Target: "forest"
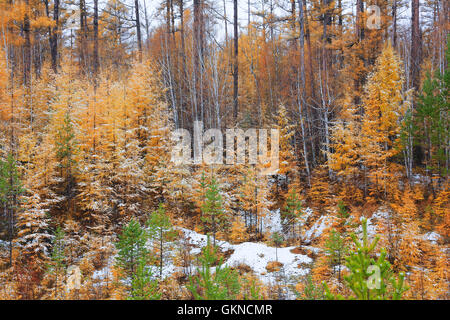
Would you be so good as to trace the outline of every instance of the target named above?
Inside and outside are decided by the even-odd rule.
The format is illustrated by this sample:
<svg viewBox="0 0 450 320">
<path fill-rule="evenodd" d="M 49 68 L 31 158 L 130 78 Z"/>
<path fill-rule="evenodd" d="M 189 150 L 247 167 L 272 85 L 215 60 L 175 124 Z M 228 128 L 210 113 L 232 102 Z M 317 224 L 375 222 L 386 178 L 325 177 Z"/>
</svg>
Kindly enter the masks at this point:
<svg viewBox="0 0 450 320">
<path fill-rule="evenodd" d="M 450 55 L 450 2 L 443 0 L 10 0 L 0 0 L 0 300 L 323 300 L 346 299 L 369 300 L 449 300 L 450 198 L 449 167 L 450 156 L 449 73 Z M 213 140 L 223 140 L 229 131 L 245 133 L 242 143 L 251 147 L 241 154 L 247 161 L 207 163 L 195 154 L 199 122 L 202 126 L 204 144 L 210 128 L 223 133 Z M 251 162 L 252 132 L 260 132 L 258 160 L 263 152 L 260 141 L 270 141 L 270 151 L 278 156 L 277 169 L 268 173 L 266 161 Z M 193 135 L 193 161 L 174 162 L 175 146 L 174 131 Z M 278 139 L 260 134 L 277 131 Z"/>
</svg>

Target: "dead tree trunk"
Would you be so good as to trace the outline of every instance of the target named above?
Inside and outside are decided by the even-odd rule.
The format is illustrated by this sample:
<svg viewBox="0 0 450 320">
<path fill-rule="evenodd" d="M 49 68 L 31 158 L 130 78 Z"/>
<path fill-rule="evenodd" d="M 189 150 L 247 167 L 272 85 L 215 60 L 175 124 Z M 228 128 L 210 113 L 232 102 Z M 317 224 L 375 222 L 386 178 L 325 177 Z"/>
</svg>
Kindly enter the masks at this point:
<svg viewBox="0 0 450 320">
<path fill-rule="evenodd" d="M 95 77 L 98 73 L 99 65 L 99 56 L 98 35 L 98 0 L 94 0 L 94 18 L 93 22 L 94 26 L 94 49 L 93 56 L 94 62 L 93 60 L 94 67 L 94 71 Z"/>
<path fill-rule="evenodd" d="M 392 10 L 393 22 L 392 40 L 392 44 L 394 48 L 396 48 L 397 40 L 397 0 L 393 0 Z"/>
<path fill-rule="evenodd" d="M 364 29 L 363 20 L 364 4 L 363 0 L 357 0 L 356 5 L 356 31 L 357 39 L 360 43 L 364 38 Z"/>
<path fill-rule="evenodd" d="M 31 40 L 30 35 L 31 31 L 30 22 L 29 11 L 28 13 L 29 7 L 29 0 L 26 1 L 26 6 L 23 24 L 24 41 L 24 45 L 23 76 L 23 82 L 25 87 L 29 87 L 31 83 Z"/>
<path fill-rule="evenodd" d="M 419 22 L 419 0 L 412 0 L 412 4 L 411 31 L 411 48 L 410 79 L 410 87 L 414 87 L 418 91 L 420 84 L 420 76 L 421 54 L 421 32 Z"/>
<path fill-rule="evenodd" d="M 139 58 L 139 62 L 142 62 L 142 46 L 141 27 L 140 21 L 139 6 L 139 0 L 135 0 L 135 6 L 134 4 L 135 10 L 136 28 L 137 40 L 138 44 Z"/>
<path fill-rule="evenodd" d="M 302 0 L 298 0 L 299 14 L 299 23 L 300 27 L 299 44 L 299 68 L 300 68 L 299 72 L 300 78 L 296 81 L 300 84 L 297 85 L 298 95 L 298 100 L 300 120 L 302 135 L 303 148 L 304 158 L 308 181 L 308 185 L 310 186 L 310 171 L 306 141 L 306 133 L 304 120 L 303 113 L 303 107 L 305 104 L 305 90 L 306 86 L 305 81 L 305 69 L 304 54 L 305 56 L 304 47 L 305 43 L 304 20 L 304 13 L 303 4 Z"/>
<path fill-rule="evenodd" d="M 238 9 L 237 0 L 234 0 L 234 58 L 233 81 L 233 114 L 235 122 L 237 120 L 238 112 L 238 68 L 239 70 L 238 61 Z"/>
<path fill-rule="evenodd" d="M 194 113 L 193 117 L 198 120 L 200 119 L 198 110 L 201 103 L 200 84 L 200 58 L 202 50 L 202 43 L 201 39 L 202 35 L 201 18 L 201 0 L 193 0 L 194 12 L 194 37 L 193 60 L 193 88 L 194 92 L 193 97 L 194 100 L 192 104 Z M 200 115 L 203 116 L 203 114 Z"/>
</svg>

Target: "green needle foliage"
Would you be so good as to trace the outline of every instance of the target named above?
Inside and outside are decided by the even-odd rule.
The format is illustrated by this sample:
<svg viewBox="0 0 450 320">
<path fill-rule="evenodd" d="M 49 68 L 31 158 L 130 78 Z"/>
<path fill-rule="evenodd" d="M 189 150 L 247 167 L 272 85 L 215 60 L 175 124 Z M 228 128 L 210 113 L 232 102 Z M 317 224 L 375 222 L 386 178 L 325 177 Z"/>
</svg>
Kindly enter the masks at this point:
<svg viewBox="0 0 450 320">
<path fill-rule="evenodd" d="M 149 233 L 149 237 L 154 240 L 158 247 L 159 253 L 159 257 L 160 277 L 162 276 L 163 262 L 164 244 L 166 240 L 174 235 L 174 231 L 171 223 L 169 218 L 166 214 L 165 208 L 160 202 L 158 210 L 154 211 L 147 222 L 148 229 Z"/>
<path fill-rule="evenodd" d="M 132 219 L 124 228 L 116 245 L 118 252 L 116 259 L 116 266 L 125 272 L 122 280 L 131 280 L 129 300 L 153 300 L 161 298 L 158 292 L 158 282 L 153 279 L 153 275 L 148 265 L 150 256 L 146 244 L 149 239 L 149 232 L 144 228 L 142 228 L 138 221 Z"/>
<path fill-rule="evenodd" d="M 304 287 L 302 293 L 295 291 L 296 296 L 301 300 L 323 300 L 324 295 L 324 291 L 322 287 L 323 286 L 317 285 L 315 284 L 312 278 L 311 274 L 308 274 L 306 278 Z"/>
<path fill-rule="evenodd" d="M 53 263 L 53 267 L 58 270 L 65 268 L 65 266 L 64 262 L 66 257 L 65 256 L 65 251 L 64 240 L 65 234 L 63 230 L 58 226 L 55 232 L 55 233 L 53 241 L 53 249 L 51 255 L 51 260 Z"/>
<path fill-rule="evenodd" d="M 15 160 L 12 154 L 8 154 L 6 161 L 2 161 L 0 158 L 0 203 L 5 203 L 12 202 L 12 199 L 18 197 L 18 195 L 24 191 L 21 184 Z"/>
<path fill-rule="evenodd" d="M 376 261 L 373 257 L 375 248 L 379 240 L 378 236 L 371 242 L 368 241 L 367 230 L 367 220 L 363 218 L 362 225 L 363 235 L 362 242 L 358 240 L 355 234 L 351 235 L 356 248 L 346 259 L 350 274 L 344 277 L 346 283 L 354 295 L 346 298 L 348 299 L 369 300 L 400 300 L 404 292 L 408 289 L 404 285 L 404 274 L 400 274 L 397 280 L 393 273 L 390 264 L 386 259 L 386 252 L 383 248 Z M 325 295 L 327 299 L 347 299 L 341 295 L 335 295 L 331 293 L 326 283 L 324 283 Z"/>
<path fill-rule="evenodd" d="M 338 213 L 340 218 L 344 220 L 348 218 L 350 215 L 350 214 L 345 204 L 342 200 L 339 200 L 338 203 Z"/>
<path fill-rule="evenodd" d="M 263 296 L 261 292 L 261 289 L 257 284 L 255 280 L 251 280 L 244 278 L 240 279 L 241 287 L 246 287 L 247 291 L 246 289 L 242 294 L 242 299 L 245 300 L 263 300 Z"/>
<path fill-rule="evenodd" d="M 64 240 L 65 234 L 63 230 L 58 226 L 55 233 L 52 243 L 53 245 L 50 257 L 50 262 L 47 267 L 48 268 L 47 272 L 55 275 L 55 296 L 57 297 L 58 293 L 58 289 L 60 284 L 60 278 L 62 278 L 65 273 L 66 269 L 65 260 L 66 258 L 65 253 L 65 249 Z"/>
<path fill-rule="evenodd" d="M 132 276 L 136 271 L 139 265 L 142 261 L 147 262 L 149 254 L 149 250 L 145 247 L 148 237 L 146 230 L 140 226 L 139 222 L 134 219 L 132 219 L 124 228 L 121 235 L 119 237 L 119 241 L 115 244 L 118 251 L 116 259 L 116 266 L 122 269 L 127 276 Z"/>
<path fill-rule="evenodd" d="M 197 275 L 190 277 L 190 282 L 187 287 L 193 295 L 196 300 L 232 300 L 236 299 L 241 287 L 239 281 L 238 273 L 228 267 L 223 267 L 223 262 L 221 258 L 218 263 L 218 264 L 215 268 L 214 272 L 210 272 L 212 267 L 218 259 L 216 247 L 211 245 L 208 236 L 207 246 L 202 250 L 202 254 L 199 259 L 201 263 L 201 267 L 197 269 Z"/>
<path fill-rule="evenodd" d="M 2 208 L 4 219 L 0 219 L 0 233 L 3 229 L 7 230 L 9 245 L 9 265 L 12 266 L 12 244 L 15 233 L 15 217 L 20 205 L 19 197 L 24 191 L 21 184 L 17 168 L 16 162 L 12 154 L 9 154 L 5 162 L 0 159 L 0 208 Z"/>
<path fill-rule="evenodd" d="M 153 278 L 153 274 L 150 268 L 147 267 L 144 260 L 140 259 L 135 273 L 132 277 L 131 284 L 131 293 L 127 300 L 158 300 L 161 298 L 161 294 L 158 291 L 158 281 Z"/>
<path fill-rule="evenodd" d="M 220 194 L 220 190 L 218 185 L 214 177 L 213 177 L 208 185 L 207 184 L 205 195 L 205 201 L 201 209 L 202 211 L 202 220 L 205 225 L 206 232 L 213 232 L 213 244 L 215 247 L 216 236 L 219 226 L 222 226 L 226 223 L 225 214 L 222 208 L 222 198 Z"/>
<path fill-rule="evenodd" d="M 338 269 L 338 280 L 341 284 L 341 266 L 344 260 L 347 253 L 347 249 L 345 245 L 345 240 L 343 236 L 340 232 L 336 230 L 332 230 L 325 244 L 325 253 L 327 256 L 329 265 L 333 267 L 333 269 Z"/>
<path fill-rule="evenodd" d="M 295 189 L 292 189 L 289 193 L 286 202 L 286 204 L 282 211 L 282 214 L 287 221 L 290 227 L 292 232 L 296 231 L 295 230 L 295 225 L 296 221 L 300 218 L 303 213 L 302 208 L 302 204 Z"/>
<path fill-rule="evenodd" d="M 401 138 L 405 146 L 407 137 L 411 135 L 415 136 L 413 140 L 416 147 L 418 147 L 421 153 L 425 153 L 425 163 L 428 170 L 438 173 L 444 177 L 448 175 L 448 167 L 449 157 L 448 148 L 450 132 L 450 124 L 448 120 L 449 110 L 449 100 L 450 72 L 448 66 L 442 74 L 438 68 L 433 75 L 427 72 L 426 77 L 422 85 L 422 89 L 417 100 L 417 105 L 413 114 L 409 112 L 404 121 Z M 447 40 L 446 61 L 450 64 L 450 35 Z"/>
<path fill-rule="evenodd" d="M 278 232 L 274 232 L 272 235 L 272 242 L 274 243 L 276 250 L 276 261 L 278 261 L 278 257 L 277 252 L 279 246 L 283 243 L 283 239 L 282 235 Z"/>
<path fill-rule="evenodd" d="M 64 118 L 64 122 L 57 132 L 56 147 L 56 155 L 59 161 L 58 166 L 63 169 L 70 169 L 75 164 L 74 155 L 76 149 L 75 144 L 75 137 L 74 128 L 69 113 L 67 112 Z"/>
</svg>

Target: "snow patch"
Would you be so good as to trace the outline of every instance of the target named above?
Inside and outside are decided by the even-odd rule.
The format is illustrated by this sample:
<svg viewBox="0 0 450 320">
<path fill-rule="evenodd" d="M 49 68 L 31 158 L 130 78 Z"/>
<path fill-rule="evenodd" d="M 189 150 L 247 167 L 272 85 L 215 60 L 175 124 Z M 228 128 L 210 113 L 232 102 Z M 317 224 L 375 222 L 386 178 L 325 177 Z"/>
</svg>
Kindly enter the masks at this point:
<svg viewBox="0 0 450 320">
<path fill-rule="evenodd" d="M 423 237 L 424 240 L 427 240 L 434 244 L 441 239 L 441 235 L 435 232 L 429 232 L 423 235 Z"/>
<path fill-rule="evenodd" d="M 277 248 L 269 247 L 261 243 L 246 242 L 241 244 L 233 246 L 235 251 L 233 253 L 226 262 L 225 265 L 232 267 L 237 266 L 242 263 L 248 265 L 259 277 L 262 281 L 267 283 L 271 281 L 273 277 L 266 269 L 267 264 L 272 261 L 276 261 L 276 257 L 278 257 L 278 262 L 282 263 L 284 271 L 289 277 L 293 277 L 305 275 L 309 272 L 309 269 L 303 268 L 300 265 L 312 263 L 312 259 L 305 255 L 295 254 L 290 251 L 296 247 Z"/>
<path fill-rule="evenodd" d="M 323 234 L 324 230 L 330 227 L 332 222 L 332 216 L 321 216 L 313 225 L 312 227 L 303 234 L 302 238 L 305 242 L 309 243 L 313 240 L 318 238 L 319 237 Z"/>
<path fill-rule="evenodd" d="M 284 271 L 290 278 L 304 275 L 308 273 L 309 269 L 300 267 L 301 265 L 312 263 L 312 259 L 305 255 L 292 253 L 291 251 L 294 247 L 277 248 L 268 246 L 263 243 L 245 242 L 240 244 L 234 245 L 224 241 L 216 241 L 216 245 L 223 251 L 232 250 L 234 251 L 228 259 L 224 263 L 226 266 L 233 267 L 243 264 L 249 266 L 262 281 L 267 283 L 273 280 L 274 275 L 267 272 L 266 267 L 269 262 L 275 261 L 278 255 L 278 262 L 282 263 Z M 198 247 L 191 249 L 191 254 L 196 254 L 200 253 L 202 248 L 207 245 L 207 236 L 185 228 L 180 228 L 191 243 Z"/>
<path fill-rule="evenodd" d="M 278 232 L 282 232 L 282 225 L 281 218 L 280 209 L 278 209 L 274 211 L 270 211 L 262 220 L 263 220 L 263 228 L 262 226 L 263 233 L 269 232 L 271 233 Z"/>
</svg>

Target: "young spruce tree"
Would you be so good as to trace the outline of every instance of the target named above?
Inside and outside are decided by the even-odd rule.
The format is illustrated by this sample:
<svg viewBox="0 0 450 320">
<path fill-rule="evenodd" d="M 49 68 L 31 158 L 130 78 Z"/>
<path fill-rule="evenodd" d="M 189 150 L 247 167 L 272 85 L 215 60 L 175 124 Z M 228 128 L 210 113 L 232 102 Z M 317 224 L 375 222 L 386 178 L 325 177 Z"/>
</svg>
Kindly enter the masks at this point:
<svg viewBox="0 0 450 320">
<path fill-rule="evenodd" d="M 207 246 L 203 248 L 202 253 L 199 259 L 201 263 L 201 267 L 197 269 L 197 275 L 190 277 L 190 282 L 187 287 L 193 295 L 196 300 L 232 300 L 237 299 L 240 289 L 239 277 L 236 271 L 233 270 L 228 267 L 224 267 L 222 259 L 219 260 L 214 272 L 211 272 L 211 269 L 218 259 L 217 254 L 217 248 L 211 244 L 208 236 Z"/>
<path fill-rule="evenodd" d="M 119 241 L 115 244 L 118 251 L 116 259 L 116 266 L 123 272 L 122 276 L 122 280 L 130 283 L 129 299 L 136 300 L 150 300 L 159 299 L 160 296 L 157 290 L 158 282 L 152 279 L 153 275 L 148 265 L 150 256 L 146 244 L 149 238 L 149 233 L 133 218 L 124 228 L 122 233 L 119 237 Z"/>
<path fill-rule="evenodd" d="M 220 190 L 215 178 L 213 177 L 210 182 L 207 186 L 205 194 L 205 201 L 202 207 L 202 220 L 205 225 L 206 232 L 212 232 L 213 236 L 213 244 L 215 247 L 216 239 L 216 234 L 219 230 L 219 226 L 223 226 L 226 222 L 225 218 L 225 214 L 222 208 L 222 198 L 220 194 Z"/>
<path fill-rule="evenodd" d="M 162 278 L 163 263 L 164 259 L 164 244 L 166 240 L 170 237 L 174 235 L 174 231 L 171 223 L 169 218 L 166 214 L 166 210 L 161 202 L 158 209 L 152 213 L 147 223 L 148 228 L 150 237 L 154 240 L 158 247 L 159 255 L 159 273 Z"/>
<path fill-rule="evenodd" d="M 367 231 L 367 220 L 363 218 L 362 225 L 363 232 L 362 241 L 358 240 L 355 234 L 351 235 L 356 248 L 349 255 L 346 259 L 347 263 L 347 267 L 350 271 L 349 275 L 344 276 L 345 282 L 354 295 L 347 297 L 348 299 L 367 300 L 400 300 L 403 294 L 407 289 L 404 285 L 404 274 L 400 273 L 398 280 L 394 275 L 390 264 L 386 259 L 386 252 L 383 248 L 377 258 L 374 258 L 375 254 L 374 250 L 379 240 L 378 235 L 373 241 L 369 242 Z M 325 294 L 327 299 L 347 299 L 340 295 L 335 295 L 331 293 L 326 283 L 324 283 Z"/>
</svg>

